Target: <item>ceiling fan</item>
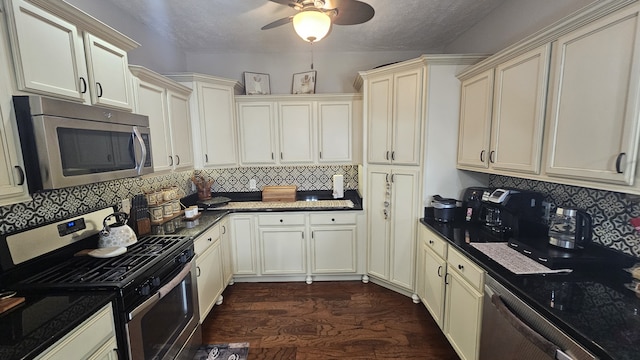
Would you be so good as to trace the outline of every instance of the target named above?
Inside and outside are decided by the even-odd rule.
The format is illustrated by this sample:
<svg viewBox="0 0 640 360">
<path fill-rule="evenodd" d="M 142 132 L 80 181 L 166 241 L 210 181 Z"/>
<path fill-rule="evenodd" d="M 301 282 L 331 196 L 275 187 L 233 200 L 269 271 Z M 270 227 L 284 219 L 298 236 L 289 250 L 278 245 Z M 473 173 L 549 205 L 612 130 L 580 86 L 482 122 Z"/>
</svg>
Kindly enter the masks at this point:
<svg viewBox="0 0 640 360">
<path fill-rule="evenodd" d="M 341 25 L 349 25 L 360 24 L 368 21 L 374 16 L 375 12 L 373 8 L 368 4 L 358 0 L 269 0 L 276 3 L 289 6 L 298 11 L 297 14 L 277 20 L 266 25 L 261 28 L 263 30 L 271 29 L 292 22 L 296 33 L 304 40 L 312 43 L 321 40 L 329 31 L 332 24 Z"/>
</svg>

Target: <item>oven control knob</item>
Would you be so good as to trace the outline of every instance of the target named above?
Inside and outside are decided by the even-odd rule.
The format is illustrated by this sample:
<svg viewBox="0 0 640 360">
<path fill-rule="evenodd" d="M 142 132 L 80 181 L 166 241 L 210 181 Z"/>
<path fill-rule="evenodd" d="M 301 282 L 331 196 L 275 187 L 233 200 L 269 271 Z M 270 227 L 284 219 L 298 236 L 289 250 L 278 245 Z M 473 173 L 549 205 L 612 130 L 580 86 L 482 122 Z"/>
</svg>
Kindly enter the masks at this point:
<svg viewBox="0 0 640 360">
<path fill-rule="evenodd" d="M 152 276 L 150 280 L 152 285 L 156 287 L 160 285 L 161 283 L 161 279 L 159 277 L 155 276 Z"/>
<path fill-rule="evenodd" d="M 151 288 L 148 282 L 145 282 L 137 288 L 137 290 L 138 294 L 144 296 L 148 296 L 150 293 Z"/>
</svg>

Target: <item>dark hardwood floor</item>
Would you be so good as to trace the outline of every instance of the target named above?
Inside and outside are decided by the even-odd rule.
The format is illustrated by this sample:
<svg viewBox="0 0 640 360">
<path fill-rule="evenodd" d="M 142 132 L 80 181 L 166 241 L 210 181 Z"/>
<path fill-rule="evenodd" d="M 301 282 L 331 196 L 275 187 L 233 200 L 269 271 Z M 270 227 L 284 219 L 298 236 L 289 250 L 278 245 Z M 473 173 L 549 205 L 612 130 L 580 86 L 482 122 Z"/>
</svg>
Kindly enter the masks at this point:
<svg viewBox="0 0 640 360">
<path fill-rule="evenodd" d="M 309 286 L 305 282 L 287 283 L 236 283 L 228 287 L 223 294 L 225 302 L 220 306 L 215 306 L 203 324 L 203 343 L 250 342 L 249 360 L 266 359 L 459 359 L 441 331 L 422 304 L 414 304 L 411 299 L 372 283 L 364 284 L 358 281 L 346 282 L 315 282 Z"/>
</svg>

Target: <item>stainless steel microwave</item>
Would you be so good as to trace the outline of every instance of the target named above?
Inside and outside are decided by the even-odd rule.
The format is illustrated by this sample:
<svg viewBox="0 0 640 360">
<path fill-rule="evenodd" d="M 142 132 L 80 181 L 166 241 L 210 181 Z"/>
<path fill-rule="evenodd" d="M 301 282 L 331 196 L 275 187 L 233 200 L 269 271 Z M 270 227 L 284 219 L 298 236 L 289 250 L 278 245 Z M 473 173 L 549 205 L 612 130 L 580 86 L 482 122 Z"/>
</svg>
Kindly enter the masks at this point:
<svg viewBox="0 0 640 360">
<path fill-rule="evenodd" d="M 149 122 L 147 116 L 107 109 L 38 96 L 13 96 L 13 102 L 25 168 L 25 174 L 30 193 L 46 190 L 82 185 L 152 173 L 153 169 L 151 150 Z"/>
</svg>

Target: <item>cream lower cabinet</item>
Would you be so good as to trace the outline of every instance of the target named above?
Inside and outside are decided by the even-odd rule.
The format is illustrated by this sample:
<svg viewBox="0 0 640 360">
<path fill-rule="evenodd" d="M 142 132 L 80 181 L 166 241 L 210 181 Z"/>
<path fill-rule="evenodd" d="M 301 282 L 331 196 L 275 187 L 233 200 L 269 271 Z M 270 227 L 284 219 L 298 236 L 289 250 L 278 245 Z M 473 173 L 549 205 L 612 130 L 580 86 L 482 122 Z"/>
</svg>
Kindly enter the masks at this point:
<svg viewBox="0 0 640 360">
<path fill-rule="evenodd" d="M 255 216 L 250 214 L 232 214 L 230 218 L 231 244 L 231 252 L 233 275 L 259 275 L 257 259 L 258 250 L 256 244 Z"/>
<path fill-rule="evenodd" d="M 447 273 L 445 281 L 444 333 L 454 349 L 463 360 L 474 360 L 478 359 L 482 313 L 484 277 L 484 271 L 478 267 L 456 250 L 449 248 L 447 258 Z"/>
<path fill-rule="evenodd" d="M 448 246 L 445 240 L 434 234 L 424 226 L 419 225 L 418 256 L 417 262 L 416 287 L 416 293 L 431 315 L 441 329 L 444 327 L 445 291 L 445 279 L 447 268 L 446 262 Z"/>
<path fill-rule="evenodd" d="M 310 222 L 311 237 L 310 241 L 311 269 L 311 274 L 353 273 L 357 273 L 357 221 L 355 213 L 346 213 L 337 212 L 333 213 L 309 214 Z"/>
<path fill-rule="evenodd" d="M 552 94 L 548 140 L 546 174 L 552 177 L 580 179 L 627 185 L 633 184 L 636 169 L 640 119 L 639 115 L 640 95 L 640 5 L 635 4 L 560 37 L 554 45 L 553 67 L 555 67 L 551 90 Z"/>
<path fill-rule="evenodd" d="M 115 360 L 119 358 L 116 338 L 113 312 L 111 303 L 109 303 L 77 327 L 70 332 L 40 355 L 35 358 L 37 360 L 57 360 L 80 359 L 103 360 Z"/>
<path fill-rule="evenodd" d="M 157 73 L 143 67 L 131 65 L 130 69 L 134 77 L 134 112 L 149 116 L 151 134 L 152 154 L 154 171 L 158 172 L 185 169 L 193 167 L 193 155 L 189 101 L 190 89 Z"/>
<path fill-rule="evenodd" d="M 220 231 L 220 226 L 218 223 L 198 237 L 195 241 L 194 245 L 196 256 L 196 269 L 198 292 L 200 319 L 200 323 L 202 323 L 215 304 L 222 302 L 221 295 L 225 285 L 223 277 L 223 264 L 222 249 Z"/>
<path fill-rule="evenodd" d="M 222 250 L 222 266 L 223 282 L 225 286 L 231 283 L 232 278 L 233 274 L 233 265 L 231 251 L 231 240 L 230 221 L 228 217 L 225 217 L 220 223 L 219 228 L 220 226 L 221 252 Z"/>
<path fill-rule="evenodd" d="M 368 173 L 368 244 L 369 248 L 368 259 L 368 273 L 380 279 L 409 291 L 414 291 L 415 250 L 417 210 L 419 206 L 418 192 L 420 175 L 418 169 L 410 169 L 399 167 L 378 167 L 370 166 Z"/>
<path fill-rule="evenodd" d="M 258 215 L 259 236 L 261 259 L 261 274 L 266 275 L 301 274 L 307 274 L 307 248 L 305 234 L 305 214 L 283 214 L 274 215 Z"/>
</svg>

